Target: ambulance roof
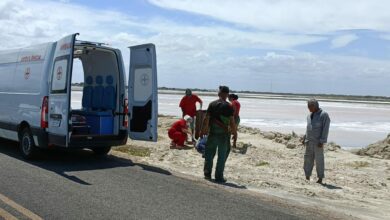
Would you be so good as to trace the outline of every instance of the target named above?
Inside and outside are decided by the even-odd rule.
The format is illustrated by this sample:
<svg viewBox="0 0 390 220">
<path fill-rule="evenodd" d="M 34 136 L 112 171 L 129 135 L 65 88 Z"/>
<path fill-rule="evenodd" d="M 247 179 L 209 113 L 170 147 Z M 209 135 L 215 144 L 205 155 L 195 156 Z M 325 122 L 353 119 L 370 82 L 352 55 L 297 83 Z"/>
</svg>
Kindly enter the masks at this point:
<svg viewBox="0 0 390 220">
<path fill-rule="evenodd" d="M 53 43 L 52 42 L 50 43 L 45 43 L 26 47 L 17 49 L 13 49 L 5 50 L 0 51 L 0 64 L 14 63 L 17 62 L 27 62 L 31 61 L 44 60 L 45 56 L 46 56 L 47 50 Z"/>
</svg>

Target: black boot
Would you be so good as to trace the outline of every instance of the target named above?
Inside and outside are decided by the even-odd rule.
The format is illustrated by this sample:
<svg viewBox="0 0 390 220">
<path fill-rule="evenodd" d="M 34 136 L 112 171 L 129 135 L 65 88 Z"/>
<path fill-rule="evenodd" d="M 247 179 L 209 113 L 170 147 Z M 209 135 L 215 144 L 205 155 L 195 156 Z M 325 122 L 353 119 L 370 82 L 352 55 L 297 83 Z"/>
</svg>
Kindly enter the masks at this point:
<svg viewBox="0 0 390 220">
<path fill-rule="evenodd" d="M 223 177 L 216 177 L 215 180 L 216 183 L 225 183 L 228 181 Z"/>
</svg>

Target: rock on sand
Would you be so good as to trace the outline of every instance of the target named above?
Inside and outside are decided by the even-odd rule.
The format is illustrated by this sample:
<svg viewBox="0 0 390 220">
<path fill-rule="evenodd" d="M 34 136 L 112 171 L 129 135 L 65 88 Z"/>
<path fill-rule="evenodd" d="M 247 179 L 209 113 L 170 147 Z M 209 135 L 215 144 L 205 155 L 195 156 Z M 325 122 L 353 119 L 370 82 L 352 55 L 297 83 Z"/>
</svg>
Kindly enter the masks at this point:
<svg viewBox="0 0 390 220">
<path fill-rule="evenodd" d="M 390 133 L 384 140 L 377 142 L 368 146 L 364 148 L 359 150 L 357 153 L 358 155 L 374 157 L 374 158 L 385 159 L 390 159 Z"/>
</svg>

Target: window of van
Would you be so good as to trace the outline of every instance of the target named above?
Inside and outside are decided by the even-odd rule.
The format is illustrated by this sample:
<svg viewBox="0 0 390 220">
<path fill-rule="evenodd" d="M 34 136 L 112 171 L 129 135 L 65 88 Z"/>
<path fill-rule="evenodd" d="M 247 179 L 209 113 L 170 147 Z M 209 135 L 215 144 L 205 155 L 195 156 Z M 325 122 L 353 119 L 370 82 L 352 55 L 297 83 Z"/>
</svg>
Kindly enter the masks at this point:
<svg viewBox="0 0 390 220">
<path fill-rule="evenodd" d="M 52 75 L 52 93 L 66 93 L 67 85 L 67 77 L 68 59 L 64 58 L 65 59 L 60 59 L 55 61 L 53 70 Z"/>
<path fill-rule="evenodd" d="M 78 58 L 74 58 L 76 59 L 73 59 L 73 63 L 71 79 L 71 84 L 72 90 L 70 91 L 71 93 L 71 109 L 82 109 L 82 102 L 84 83 L 84 73 L 82 61 Z"/>
</svg>

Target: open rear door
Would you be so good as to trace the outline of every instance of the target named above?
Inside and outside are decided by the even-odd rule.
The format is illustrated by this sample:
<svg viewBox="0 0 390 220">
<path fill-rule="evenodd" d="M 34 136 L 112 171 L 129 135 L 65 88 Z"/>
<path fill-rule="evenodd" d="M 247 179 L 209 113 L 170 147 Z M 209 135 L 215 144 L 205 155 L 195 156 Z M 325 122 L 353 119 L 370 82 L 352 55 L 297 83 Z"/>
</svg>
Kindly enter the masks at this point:
<svg viewBox="0 0 390 220">
<path fill-rule="evenodd" d="M 157 141 L 157 119 L 158 115 L 157 89 L 157 80 L 156 57 L 155 45 L 151 44 L 144 44 L 146 45 L 141 45 L 130 47 L 130 64 L 129 71 L 128 94 L 129 111 L 130 115 L 129 132 L 129 137 L 134 140 Z"/>
<path fill-rule="evenodd" d="M 51 71 L 51 78 L 49 88 L 49 111 L 48 124 L 49 140 L 50 144 L 53 144 L 61 146 L 68 146 L 69 138 L 69 112 L 70 106 L 71 76 L 73 61 L 74 42 L 77 34 L 73 34 L 63 38 L 57 42 L 53 59 L 53 67 Z"/>
</svg>

